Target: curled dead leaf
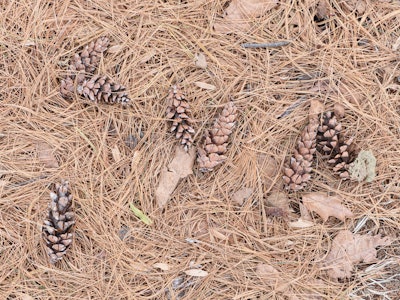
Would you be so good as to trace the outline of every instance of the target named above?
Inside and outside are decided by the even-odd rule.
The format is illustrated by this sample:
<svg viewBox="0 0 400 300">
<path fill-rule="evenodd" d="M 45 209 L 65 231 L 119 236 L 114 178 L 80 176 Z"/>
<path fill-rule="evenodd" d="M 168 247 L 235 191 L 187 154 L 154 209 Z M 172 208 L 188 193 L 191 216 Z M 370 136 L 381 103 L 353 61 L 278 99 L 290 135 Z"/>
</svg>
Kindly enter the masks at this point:
<svg viewBox="0 0 400 300">
<path fill-rule="evenodd" d="M 267 204 L 276 208 L 280 208 L 283 212 L 289 213 L 290 208 L 289 205 L 289 198 L 288 198 L 286 193 L 279 191 L 273 191 L 267 198 Z"/>
<path fill-rule="evenodd" d="M 324 222 L 331 216 L 335 217 L 342 221 L 343 221 L 348 217 L 353 217 L 353 213 L 348 209 L 341 204 L 343 199 L 339 195 L 334 196 L 330 196 L 326 193 L 320 192 L 316 192 L 312 193 L 303 194 L 302 201 L 305 207 L 310 211 L 315 212 L 322 218 Z"/>
<path fill-rule="evenodd" d="M 170 267 L 168 264 L 164 263 L 156 263 L 152 265 L 154 266 L 152 267 L 163 270 L 163 271 L 167 271 L 171 268 Z"/>
<path fill-rule="evenodd" d="M 122 45 L 113 45 L 115 46 L 110 46 L 112 47 L 108 48 L 107 52 L 110 53 L 117 53 L 121 51 L 122 49 Z"/>
<path fill-rule="evenodd" d="M 208 90 L 214 90 L 217 88 L 213 85 L 202 82 L 197 82 L 199 81 L 195 82 L 195 85 L 199 87 L 200 88 Z"/>
<path fill-rule="evenodd" d="M 321 101 L 314 99 L 313 98 L 310 102 L 309 117 L 311 119 L 317 117 L 325 111 L 325 107 L 323 103 Z"/>
<path fill-rule="evenodd" d="M 354 265 L 361 262 L 370 263 L 377 261 L 377 251 L 375 248 L 379 246 L 386 246 L 391 244 L 392 242 L 391 238 L 387 237 L 383 238 L 379 235 L 374 236 L 354 234 L 347 230 L 341 230 L 332 241 L 332 247 L 323 262 L 323 264 L 327 270 L 329 277 L 336 279 L 350 277 L 353 269 Z"/>
<path fill-rule="evenodd" d="M 184 273 L 190 276 L 197 277 L 204 277 L 208 276 L 208 272 L 200 269 L 190 269 L 183 272 L 186 272 Z"/>
<path fill-rule="evenodd" d="M 313 222 L 300 218 L 296 221 L 292 222 L 289 223 L 289 227 L 296 228 L 304 228 L 311 227 L 315 225 Z"/>
</svg>

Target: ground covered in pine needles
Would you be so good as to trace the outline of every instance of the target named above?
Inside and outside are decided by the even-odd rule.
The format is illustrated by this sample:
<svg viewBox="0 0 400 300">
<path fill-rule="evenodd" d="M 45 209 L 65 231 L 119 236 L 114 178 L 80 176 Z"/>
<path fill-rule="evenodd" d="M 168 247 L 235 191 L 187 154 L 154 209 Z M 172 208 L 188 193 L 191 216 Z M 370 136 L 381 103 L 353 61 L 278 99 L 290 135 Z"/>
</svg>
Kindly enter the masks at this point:
<svg viewBox="0 0 400 300">
<path fill-rule="evenodd" d="M 278 5 L 253 19 L 249 28 L 228 34 L 215 32 L 213 27 L 228 6 L 228 1 L 79 1 L 1 1 L 0 68 L 0 299 L 399 299 L 400 153 L 400 66 L 399 62 L 400 6 L 398 1 L 360 1 L 356 9 L 349 4 L 357 1 L 330 0 L 332 11 L 316 1 L 279 1 Z M 317 169 L 304 192 L 319 191 L 340 195 L 354 215 L 343 222 L 331 216 L 325 223 L 317 214 L 312 214 L 313 227 L 294 228 L 287 225 L 300 217 L 299 202 L 303 192 L 289 193 L 283 189 L 281 168 L 291 154 L 300 131 L 307 123 L 310 99 L 319 99 L 330 110 L 337 102 L 345 107 L 343 126 L 361 150 L 372 150 L 377 160 L 377 175 L 371 183 L 339 180 L 317 155 Z M 194 173 L 181 181 L 166 206 L 160 210 L 154 196 L 161 170 L 171 161 L 176 143 L 165 117 L 167 89 L 178 82 L 187 93 L 196 127 L 195 145 L 231 96 L 238 109 L 237 127 L 231 137 L 227 162 L 212 172 L 203 174 L 194 166 Z M 112 50 L 102 58 L 98 72 L 110 76 L 126 86 L 131 100 L 131 107 L 88 103 L 76 95 L 71 101 L 63 99 L 59 92 L 60 80 L 65 76 L 70 57 L 85 45 L 101 36 L 109 37 Z M 43 244 L 41 229 L 49 200 L 49 193 L 61 179 L 69 179 L 76 214 L 75 239 L 64 260 L 51 266 Z M 349 278 L 331 280 L 320 263 L 328 253 L 337 232 L 345 229 L 361 234 L 379 234 L 392 237 L 392 244 L 378 248 L 377 259 L 373 264 L 357 263 Z M 274 190 L 282 190 L 289 196 L 291 208 L 288 218 L 270 218 L 265 211 L 267 197 Z M 244 49 L 241 43 L 289 41 L 289 45 L 267 49 Z M 250 188 L 251 195 L 240 205 L 231 198 L 242 187 Z M 148 226 L 130 210 L 131 203 L 154 222 Z M 196 66 L 194 60 L 196 53 L 203 53 L 207 61 L 206 69 Z M 283 117 L 277 118 L 295 103 L 300 104 Z"/>
</svg>

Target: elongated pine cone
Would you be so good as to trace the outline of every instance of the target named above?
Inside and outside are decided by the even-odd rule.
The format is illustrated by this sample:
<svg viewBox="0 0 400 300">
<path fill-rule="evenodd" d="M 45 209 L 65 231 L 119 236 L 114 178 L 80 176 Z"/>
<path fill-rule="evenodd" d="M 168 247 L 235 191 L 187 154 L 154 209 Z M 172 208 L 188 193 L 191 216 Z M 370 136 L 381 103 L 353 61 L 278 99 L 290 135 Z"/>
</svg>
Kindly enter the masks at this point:
<svg viewBox="0 0 400 300">
<path fill-rule="evenodd" d="M 65 98 L 70 98 L 73 94 L 75 89 L 74 84 L 75 78 L 79 85 L 85 78 L 85 74 L 91 74 L 95 71 L 99 64 L 102 54 L 107 50 L 109 43 L 108 37 L 99 37 L 95 42 L 91 42 L 90 44 L 85 46 L 81 52 L 74 55 L 70 63 L 69 68 L 69 75 L 67 76 L 61 81 L 60 90 L 61 95 Z"/>
<path fill-rule="evenodd" d="M 45 221 L 42 229 L 44 238 L 46 244 L 47 252 L 50 258 L 50 263 L 54 264 L 58 261 L 61 260 L 72 243 L 73 237 L 72 229 L 75 222 L 75 218 L 74 214 L 71 210 L 71 206 L 73 197 L 70 193 L 68 181 L 62 181 L 61 184 L 56 184 L 56 193 L 51 192 L 50 195 L 51 201 L 48 207 L 48 215 Z"/>
<path fill-rule="evenodd" d="M 125 107 L 130 101 L 130 100 L 126 92 L 126 88 L 124 86 L 114 82 L 114 81 L 106 76 L 93 75 L 93 77 L 86 79 L 80 84 L 77 86 L 77 90 L 78 94 L 94 102 L 102 102 L 114 104 L 115 103 L 119 103 Z"/>
<path fill-rule="evenodd" d="M 170 131 L 174 133 L 176 138 L 181 140 L 181 145 L 183 145 L 186 151 L 192 145 L 193 141 L 193 136 L 195 132 L 192 126 L 193 121 L 191 117 L 191 112 L 189 104 L 186 99 L 185 95 L 180 87 L 174 84 L 169 91 L 169 94 L 167 99 L 167 103 L 166 118 L 170 119 L 172 123 Z"/>
<path fill-rule="evenodd" d="M 349 179 L 350 175 L 348 169 L 350 165 L 356 157 L 353 145 L 353 138 L 346 139 L 341 135 L 342 125 L 337 119 L 334 113 L 329 111 L 323 114 L 322 123 L 318 128 L 317 141 L 317 150 L 328 159 L 328 164 L 332 167 L 334 172 L 339 175 L 343 179 Z"/>
<path fill-rule="evenodd" d="M 293 155 L 290 159 L 289 165 L 284 168 L 284 174 L 283 178 L 287 189 L 289 190 L 296 191 L 303 189 L 311 178 L 310 174 L 312 170 L 312 166 L 314 154 L 316 151 L 316 139 L 318 126 L 319 126 L 317 117 L 310 119 L 309 123 L 303 130 L 299 138 Z"/>
<path fill-rule="evenodd" d="M 197 162 L 198 162 L 200 171 L 205 172 L 211 171 L 217 166 L 223 163 L 227 158 L 224 154 L 226 153 L 227 149 L 228 141 L 229 137 L 233 130 L 237 116 L 237 109 L 233 102 L 228 102 L 225 106 L 219 117 L 215 121 L 213 125 L 212 129 L 207 132 L 204 140 L 203 145 L 198 148 L 198 153 Z"/>
</svg>

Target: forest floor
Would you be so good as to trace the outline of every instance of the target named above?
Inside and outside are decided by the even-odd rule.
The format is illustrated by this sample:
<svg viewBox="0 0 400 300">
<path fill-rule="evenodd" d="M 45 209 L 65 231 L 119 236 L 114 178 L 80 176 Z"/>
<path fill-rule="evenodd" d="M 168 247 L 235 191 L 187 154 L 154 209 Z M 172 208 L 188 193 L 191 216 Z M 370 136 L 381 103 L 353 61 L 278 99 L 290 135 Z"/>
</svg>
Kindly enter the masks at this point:
<svg viewBox="0 0 400 300">
<path fill-rule="evenodd" d="M 135 1 L 74 0 L 62 1 L 0 1 L 0 299 L 390 299 L 400 299 L 400 60 L 400 1 L 345 0 L 265 1 L 261 10 L 255 0 Z M 292 192 L 283 188 L 282 169 L 292 154 L 300 132 L 307 125 L 310 100 L 318 100 L 330 111 L 339 103 L 345 110 L 341 120 L 345 135 L 353 137 L 358 149 L 372 151 L 377 161 L 375 178 L 371 183 L 338 179 L 318 153 L 310 182 L 302 191 Z M 161 172 L 172 160 L 178 142 L 169 131 L 170 125 L 165 116 L 168 89 L 177 82 L 185 90 L 195 122 L 194 150 L 225 104 L 232 99 L 238 110 L 236 126 L 229 140 L 226 162 L 211 172 L 202 174 L 195 162 L 192 174 L 182 179 L 164 206 L 160 207 L 155 198 Z M 78 94 L 68 100 L 60 96 L 60 81 L 66 74 L 71 57 L 89 43 L 104 35 L 110 39 L 110 48 L 102 57 L 97 72 L 109 76 L 126 86 L 132 103 L 128 107 L 84 102 Z M 49 199 L 49 193 L 62 178 L 68 180 L 74 197 L 73 207 L 76 217 L 74 242 L 61 262 L 51 266 L 45 249 L 41 230 Z M 338 258 L 339 267 L 348 268 L 345 276 L 333 276 L 325 262 L 339 245 L 333 241 L 338 234 L 345 231 L 360 237 L 381 237 L 388 240 L 368 246 L 367 255 L 354 243 L 360 258 Z M 321 217 L 317 210 L 302 219 L 304 208 L 302 202 L 306 193 L 321 193 L 342 198 L 341 209 L 352 212 L 343 217 Z M 284 199 L 290 207 L 286 217 L 273 217 L 266 213 L 272 196 Z M 273 48 L 243 48 L 242 43 L 268 43 L 281 41 L 289 43 Z M 129 205 L 139 208 L 151 221 L 136 216 Z M 245 18 L 245 22 L 233 20 L 235 16 Z M 238 199 L 238 191 L 247 195 Z"/>
</svg>

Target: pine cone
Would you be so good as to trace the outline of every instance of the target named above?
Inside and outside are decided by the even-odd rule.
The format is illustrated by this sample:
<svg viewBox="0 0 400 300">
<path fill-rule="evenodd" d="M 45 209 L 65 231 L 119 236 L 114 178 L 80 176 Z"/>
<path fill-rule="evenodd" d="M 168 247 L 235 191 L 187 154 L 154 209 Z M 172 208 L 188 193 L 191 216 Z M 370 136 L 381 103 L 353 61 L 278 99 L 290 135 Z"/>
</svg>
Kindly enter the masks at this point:
<svg viewBox="0 0 400 300">
<path fill-rule="evenodd" d="M 326 112 L 323 116 L 322 124 L 318 127 L 317 142 L 317 150 L 327 158 L 329 159 L 327 163 L 333 167 L 333 171 L 343 179 L 348 179 L 350 176 L 348 169 L 349 165 L 355 158 L 355 152 L 352 146 L 353 138 L 346 139 L 341 134 L 342 127 L 340 123 L 333 112 Z"/>
<path fill-rule="evenodd" d="M 56 193 L 51 192 L 50 194 L 51 202 L 48 207 L 48 215 L 46 220 L 44 221 L 43 232 L 44 239 L 46 243 L 47 252 L 50 257 L 50 263 L 54 264 L 61 259 L 71 245 L 73 237 L 72 228 L 75 223 L 74 218 L 74 214 L 71 210 L 71 206 L 73 197 L 70 193 L 68 181 L 62 181 L 61 184 L 56 184 Z"/>
<path fill-rule="evenodd" d="M 119 84 L 114 82 L 106 76 L 95 75 L 89 79 L 85 79 L 82 83 L 77 86 L 77 90 L 78 94 L 83 96 L 88 99 L 95 102 L 118 103 L 124 106 L 128 104 L 130 100 L 126 92 L 126 88 Z"/>
<path fill-rule="evenodd" d="M 74 86 L 74 82 L 76 78 L 77 84 L 81 84 L 85 78 L 85 73 L 89 74 L 94 72 L 98 66 L 101 58 L 102 53 L 107 50 L 109 43 L 108 38 L 104 37 L 99 37 L 95 42 L 91 42 L 89 45 L 85 46 L 82 52 L 75 54 L 69 67 L 69 75 L 65 79 L 61 81 L 60 91 L 61 95 L 65 98 L 71 98 L 75 90 Z"/>
<path fill-rule="evenodd" d="M 179 86 L 175 85 L 170 88 L 168 99 L 167 97 L 167 103 L 166 118 L 171 119 L 172 121 L 172 126 L 170 130 L 172 132 L 174 132 L 176 138 L 181 139 L 181 143 L 184 147 L 186 152 L 193 142 L 193 136 L 195 132 L 192 126 L 191 112 L 190 107 L 182 90 Z"/>
<path fill-rule="evenodd" d="M 317 117 L 310 119 L 309 123 L 303 130 L 297 142 L 296 147 L 294 151 L 294 155 L 290 159 L 289 166 L 284 168 L 284 174 L 283 178 L 285 182 L 287 189 L 295 191 L 301 190 L 305 187 L 307 182 L 311 179 L 312 164 L 313 160 L 313 156 L 316 150 L 316 138 L 318 126 L 318 118 Z"/>
<path fill-rule="evenodd" d="M 224 155 L 227 150 L 228 141 L 229 137 L 232 132 L 235 122 L 237 115 L 237 109 L 233 102 L 228 102 L 225 106 L 219 117 L 215 121 L 212 129 L 208 131 L 205 137 L 202 147 L 198 147 L 198 154 L 197 161 L 202 172 L 212 171 L 215 167 L 224 162 L 228 158 Z"/>
</svg>

